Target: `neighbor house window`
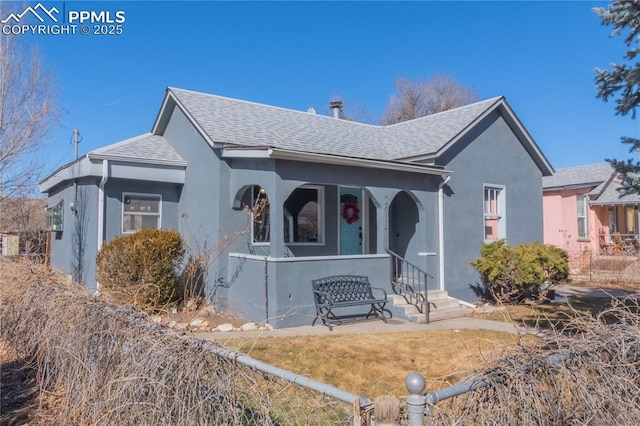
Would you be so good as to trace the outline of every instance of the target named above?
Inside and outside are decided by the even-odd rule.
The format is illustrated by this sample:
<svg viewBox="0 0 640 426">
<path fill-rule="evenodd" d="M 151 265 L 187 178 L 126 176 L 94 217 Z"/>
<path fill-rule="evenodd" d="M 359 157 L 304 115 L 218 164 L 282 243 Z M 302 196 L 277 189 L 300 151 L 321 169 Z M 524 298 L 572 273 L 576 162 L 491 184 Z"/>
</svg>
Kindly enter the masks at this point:
<svg viewBox="0 0 640 426">
<path fill-rule="evenodd" d="M 52 207 L 48 207 L 46 210 L 47 230 L 54 231 L 63 231 L 64 210 L 63 208 L 64 204 L 64 200 L 60 200 L 56 205 Z"/>
<path fill-rule="evenodd" d="M 609 234 L 612 235 L 617 232 L 618 232 L 616 208 L 614 207 L 609 207 L 608 210 L 608 218 L 609 230 Z"/>
<path fill-rule="evenodd" d="M 505 218 L 504 191 L 504 187 L 490 186 L 484 186 L 484 237 L 487 242 L 495 241 L 502 238 L 506 238 Z"/>
<path fill-rule="evenodd" d="M 578 235 L 578 239 L 588 239 L 588 203 L 587 205 L 588 200 L 586 195 L 577 195 L 577 215 Z"/>
<path fill-rule="evenodd" d="M 150 228 L 159 229 L 161 222 L 161 195 L 145 194 L 123 193 L 123 200 L 122 233 L 131 233 L 143 228 Z"/>
<path fill-rule="evenodd" d="M 628 234 L 635 234 L 637 233 L 636 228 L 636 220 L 637 212 L 636 208 L 632 207 L 626 207 L 625 209 L 626 219 L 626 223 L 627 227 L 626 232 Z"/>
<path fill-rule="evenodd" d="M 311 244 L 324 242 L 323 216 L 324 204 L 324 192 L 322 187 L 303 186 L 294 190 L 284 204 L 284 238 L 286 243 L 309 243 Z"/>
</svg>

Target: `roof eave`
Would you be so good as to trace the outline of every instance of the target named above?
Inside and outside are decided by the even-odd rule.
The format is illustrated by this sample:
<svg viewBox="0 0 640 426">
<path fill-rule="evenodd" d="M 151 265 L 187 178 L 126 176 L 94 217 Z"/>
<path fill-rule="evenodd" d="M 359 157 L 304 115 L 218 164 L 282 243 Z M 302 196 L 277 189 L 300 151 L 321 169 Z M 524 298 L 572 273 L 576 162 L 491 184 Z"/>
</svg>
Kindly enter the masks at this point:
<svg viewBox="0 0 640 426">
<path fill-rule="evenodd" d="M 369 159 L 322 154 L 271 148 L 269 151 L 269 157 L 276 159 L 328 164 L 379 169 L 392 170 L 424 174 L 442 176 L 449 176 L 453 172 L 438 166 L 421 165 L 396 161 L 373 160 Z"/>
<path fill-rule="evenodd" d="M 90 153 L 86 155 L 89 159 L 100 160 L 118 161 L 122 162 L 154 165 L 163 166 L 186 167 L 187 163 L 186 161 L 174 160 L 146 159 L 148 158 L 138 158 L 127 156 L 104 154 L 94 154 Z"/>
<path fill-rule="evenodd" d="M 592 188 L 589 190 L 591 190 L 601 184 L 602 184 L 601 180 L 600 182 L 595 182 L 580 184 L 574 184 L 554 186 L 544 187 L 543 185 L 543 191 L 549 191 L 568 190 L 584 188 Z"/>
</svg>

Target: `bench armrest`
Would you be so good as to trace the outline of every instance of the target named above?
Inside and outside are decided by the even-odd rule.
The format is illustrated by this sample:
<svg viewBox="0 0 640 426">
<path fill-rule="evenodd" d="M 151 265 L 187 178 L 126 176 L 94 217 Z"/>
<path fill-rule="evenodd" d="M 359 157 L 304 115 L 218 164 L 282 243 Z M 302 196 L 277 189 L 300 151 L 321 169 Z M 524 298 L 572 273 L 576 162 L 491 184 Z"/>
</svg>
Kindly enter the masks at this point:
<svg viewBox="0 0 640 426">
<path fill-rule="evenodd" d="M 382 293 L 384 295 L 384 299 L 386 299 L 388 298 L 386 290 L 382 288 L 376 287 L 371 286 L 372 293 L 373 295 L 373 290 L 375 290 Z"/>
</svg>

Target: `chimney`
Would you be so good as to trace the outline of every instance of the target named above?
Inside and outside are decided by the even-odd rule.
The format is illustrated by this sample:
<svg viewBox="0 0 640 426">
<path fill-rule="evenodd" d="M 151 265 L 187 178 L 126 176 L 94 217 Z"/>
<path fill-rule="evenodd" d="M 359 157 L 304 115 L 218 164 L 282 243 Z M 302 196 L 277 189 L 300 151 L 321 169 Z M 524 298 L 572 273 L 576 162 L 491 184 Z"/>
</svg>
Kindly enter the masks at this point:
<svg viewBox="0 0 640 426">
<path fill-rule="evenodd" d="M 340 100 L 333 100 L 335 101 L 331 101 L 329 105 L 331 110 L 332 110 L 333 116 L 335 118 L 340 119 L 343 106 L 343 102 Z"/>
</svg>

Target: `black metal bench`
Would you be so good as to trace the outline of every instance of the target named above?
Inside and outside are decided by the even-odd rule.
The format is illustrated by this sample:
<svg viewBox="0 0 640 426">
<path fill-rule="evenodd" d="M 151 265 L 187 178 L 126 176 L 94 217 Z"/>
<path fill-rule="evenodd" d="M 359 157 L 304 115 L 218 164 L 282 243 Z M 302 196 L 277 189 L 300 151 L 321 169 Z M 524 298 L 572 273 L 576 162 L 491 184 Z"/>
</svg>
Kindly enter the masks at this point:
<svg viewBox="0 0 640 426">
<path fill-rule="evenodd" d="M 314 325 L 319 318 L 331 331 L 335 322 L 340 323 L 344 320 L 375 315 L 386 323 L 391 316 L 390 311 L 384 308 L 387 302 L 387 294 L 384 289 L 371 286 L 367 277 L 363 276 L 341 275 L 312 280 L 312 285 L 316 309 L 316 317 L 311 325 Z M 357 306 L 370 306 L 369 311 L 365 313 L 356 313 L 350 312 L 343 315 L 336 315 L 333 310 L 337 308 L 347 308 Z M 373 290 L 380 296 L 374 297 Z"/>
</svg>

